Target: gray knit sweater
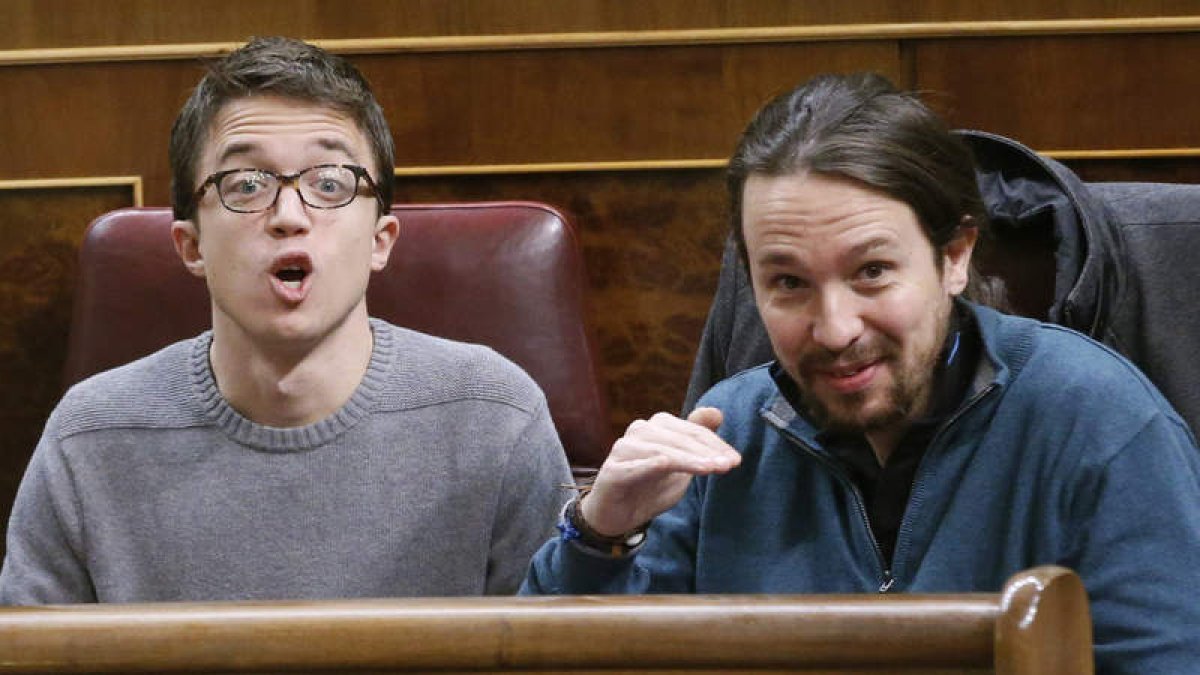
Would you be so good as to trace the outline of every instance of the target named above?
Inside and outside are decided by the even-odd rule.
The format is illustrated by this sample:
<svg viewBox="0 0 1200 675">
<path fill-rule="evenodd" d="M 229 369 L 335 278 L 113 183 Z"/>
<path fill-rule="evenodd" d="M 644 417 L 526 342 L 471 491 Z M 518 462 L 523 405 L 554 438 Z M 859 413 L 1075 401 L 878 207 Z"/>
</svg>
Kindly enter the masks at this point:
<svg viewBox="0 0 1200 675">
<path fill-rule="evenodd" d="M 571 475 L 541 392 L 523 371 L 487 348 L 447 341 L 373 320 L 374 350 L 365 378 L 346 404 L 329 418 L 301 428 L 273 428 L 255 424 L 231 408 L 219 393 L 207 359 L 211 333 L 176 344 L 136 362 L 96 376 L 70 389 L 51 416 L 19 490 L 8 531 L 7 554 L 0 576 L 0 602 L 7 604 L 501 594 L 515 592 L 534 550 L 550 535 Z"/>
</svg>

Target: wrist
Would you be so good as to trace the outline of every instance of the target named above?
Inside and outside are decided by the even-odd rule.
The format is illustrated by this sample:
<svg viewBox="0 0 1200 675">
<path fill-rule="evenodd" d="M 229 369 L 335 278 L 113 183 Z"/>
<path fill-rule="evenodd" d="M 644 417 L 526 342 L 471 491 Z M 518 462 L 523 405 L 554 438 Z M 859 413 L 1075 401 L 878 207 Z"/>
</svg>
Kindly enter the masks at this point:
<svg viewBox="0 0 1200 675">
<path fill-rule="evenodd" d="M 603 518 L 598 518 L 595 512 L 596 499 L 590 499 L 591 491 L 581 491 L 576 499 L 575 514 L 578 527 L 594 539 L 608 540 L 621 538 L 627 533 L 623 530 L 612 531 L 607 528 L 597 528 L 592 525 L 597 522 L 603 522 Z"/>
<path fill-rule="evenodd" d="M 577 496 L 565 505 L 559 527 L 563 540 L 572 541 L 587 552 L 611 558 L 619 558 L 631 555 L 645 543 L 649 521 L 629 531 L 616 535 L 602 534 L 593 529 L 584 517 L 581 504 L 586 493 Z"/>
</svg>

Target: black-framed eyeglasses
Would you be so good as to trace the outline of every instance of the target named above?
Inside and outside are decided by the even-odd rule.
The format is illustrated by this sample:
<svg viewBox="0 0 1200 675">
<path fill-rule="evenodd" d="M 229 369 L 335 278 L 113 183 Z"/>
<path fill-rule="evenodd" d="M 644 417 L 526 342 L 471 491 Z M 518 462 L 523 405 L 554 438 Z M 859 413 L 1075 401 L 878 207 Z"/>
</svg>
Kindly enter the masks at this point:
<svg viewBox="0 0 1200 675">
<path fill-rule="evenodd" d="M 194 194 L 193 201 L 198 202 L 210 185 L 215 186 L 222 205 L 229 210 L 238 213 L 254 213 L 266 211 L 275 205 L 284 186 L 295 187 L 304 205 L 318 209 L 334 209 L 346 206 L 359 194 L 360 181 L 364 181 L 380 205 L 381 210 L 386 211 L 376 184 L 365 167 L 347 164 L 322 164 L 310 167 L 293 174 L 283 175 L 268 170 L 253 168 L 238 168 L 216 172 L 207 177 Z"/>
</svg>

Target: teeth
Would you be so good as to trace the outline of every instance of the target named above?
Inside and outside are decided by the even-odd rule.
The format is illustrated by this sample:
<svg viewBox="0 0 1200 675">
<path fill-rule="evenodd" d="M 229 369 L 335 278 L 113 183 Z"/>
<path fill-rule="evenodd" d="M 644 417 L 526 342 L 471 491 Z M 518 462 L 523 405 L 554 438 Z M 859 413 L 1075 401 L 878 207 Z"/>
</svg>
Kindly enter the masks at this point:
<svg viewBox="0 0 1200 675">
<path fill-rule="evenodd" d="M 298 281 L 282 281 L 283 285 L 291 289 L 299 289 L 302 282 Z"/>
<path fill-rule="evenodd" d="M 299 283 L 308 275 L 302 268 L 296 267 L 285 267 L 277 271 L 275 276 L 286 284 Z"/>
</svg>

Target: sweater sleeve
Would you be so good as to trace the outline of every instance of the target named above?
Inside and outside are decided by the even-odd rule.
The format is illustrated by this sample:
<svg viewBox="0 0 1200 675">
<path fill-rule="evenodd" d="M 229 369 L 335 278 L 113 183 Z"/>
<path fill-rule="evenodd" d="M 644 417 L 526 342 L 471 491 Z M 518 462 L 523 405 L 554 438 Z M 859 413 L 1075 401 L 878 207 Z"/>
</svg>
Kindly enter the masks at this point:
<svg viewBox="0 0 1200 675">
<path fill-rule="evenodd" d="M 1200 661 L 1200 643 L 1195 632 L 1200 623 L 1200 603 L 1195 602 L 1200 583 L 1200 458 L 1188 432 L 1174 419 L 1158 414 L 1103 466 L 1083 474 L 1070 508 L 1076 527 L 1075 541 L 1066 564 L 1078 570 L 1088 592 L 1093 620 L 1097 673 L 1113 675 L 1192 672 Z"/>
<path fill-rule="evenodd" d="M 543 397 L 522 430 L 513 441 L 504 469 L 498 503 L 494 516 L 485 590 L 487 594 L 513 594 L 517 589 L 535 550 L 553 532 L 559 509 L 571 496 L 572 477 L 563 449 Z"/>
<path fill-rule="evenodd" d="M 96 602 L 97 598 L 86 564 L 82 530 L 82 513 L 71 473 L 56 437 L 53 415 L 30 461 L 17 494 L 7 533 L 5 560 L 0 575 L 0 605 L 62 604 Z"/>
</svg>

